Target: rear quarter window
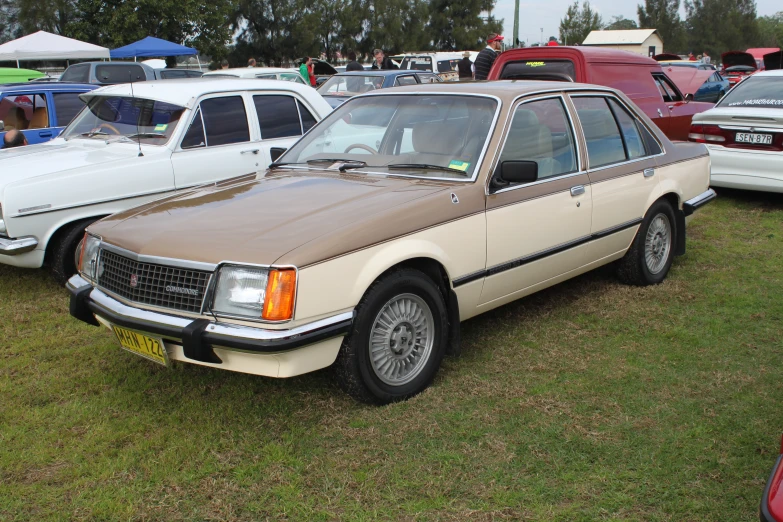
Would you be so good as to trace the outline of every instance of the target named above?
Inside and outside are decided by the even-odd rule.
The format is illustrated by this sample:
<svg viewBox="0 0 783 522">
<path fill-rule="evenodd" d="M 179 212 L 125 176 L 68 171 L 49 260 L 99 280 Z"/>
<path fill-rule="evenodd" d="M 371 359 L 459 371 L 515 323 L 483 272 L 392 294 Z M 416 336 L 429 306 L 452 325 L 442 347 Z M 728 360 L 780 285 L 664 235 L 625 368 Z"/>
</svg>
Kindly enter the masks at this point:
<svg viewBox="0 0 783 522">
<path fill-rule="evenodd" d="M 146 75 L 142 67 L 134 64 L 120 65 L 112 64 L 114 65 L 97 65 L 95 73 L 99 83 L 106 84 L 113 84 L 133 82 L 146 80 Z"/>
<path fill-rule="evenodd" d="M 85 64 L 83 65 L 75 65 L 68 68 L 63 74 L 60 79 L 61 82 L 70 82 L 89 83 L 89 76 L 90 64 Z"/>
<path fill-rule="evenodd" d="M 657 69 L 645 66 L 625 65 L 620 66 L 609 64 L 591 65 L 588 82 L 618 89 L 628 96 L 633 97 L 649 97 L 657 99 L 661 97 L 652 75 Z"/>
</svg>

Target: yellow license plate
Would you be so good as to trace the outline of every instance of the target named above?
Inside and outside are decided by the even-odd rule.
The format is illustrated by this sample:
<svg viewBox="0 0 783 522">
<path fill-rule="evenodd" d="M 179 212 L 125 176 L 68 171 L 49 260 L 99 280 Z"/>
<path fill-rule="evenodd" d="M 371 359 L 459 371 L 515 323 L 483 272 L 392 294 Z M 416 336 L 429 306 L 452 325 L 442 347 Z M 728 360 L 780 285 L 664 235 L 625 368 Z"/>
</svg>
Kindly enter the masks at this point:
<svg viewBox="0 0 783 522">
<path fill-rule="evenodd" d="M 168 358 L 165 349 L 161 340 L 148 337 L 130 330 L 112 325 L 112 329 L 117 337 L 122 348 L 160 364 L 166 366 Z"/>
</svg>

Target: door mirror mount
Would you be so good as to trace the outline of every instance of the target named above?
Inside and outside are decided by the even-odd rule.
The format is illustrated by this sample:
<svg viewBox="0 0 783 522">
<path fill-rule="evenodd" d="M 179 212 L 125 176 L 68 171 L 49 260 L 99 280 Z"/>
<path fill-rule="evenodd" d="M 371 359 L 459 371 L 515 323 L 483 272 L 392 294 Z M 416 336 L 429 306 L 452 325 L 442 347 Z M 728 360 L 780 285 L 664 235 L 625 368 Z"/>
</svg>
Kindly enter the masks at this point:
<svg viewBox="0 0 783 522">
<path fill-rule="evenodd" d="M 689 103 L 689 102 L 693 101 L 694 97 L 692 93 L 691 95 L 690 93 L 685 95 L 685 103 Z"/>
</svg>

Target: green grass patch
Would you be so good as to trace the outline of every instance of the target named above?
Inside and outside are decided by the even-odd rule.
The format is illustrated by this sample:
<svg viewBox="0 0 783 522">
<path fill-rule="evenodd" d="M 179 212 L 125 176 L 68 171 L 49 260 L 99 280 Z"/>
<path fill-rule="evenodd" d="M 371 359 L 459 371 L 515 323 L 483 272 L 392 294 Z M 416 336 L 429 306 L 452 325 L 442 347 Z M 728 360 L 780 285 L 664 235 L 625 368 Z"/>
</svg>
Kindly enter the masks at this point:
<svg viewBox="0 0 783 522">
<path fill-rule="evenodd" d="M 68 295 L 43 272 L 0 267 L 0 513 L 0 520 L 469 520 L 623 520 L 668 521 L 757 520 L 758 503 L 783 431 L 783 298 L 783 196 L 721 191 L 719 200 L 699 212 L 689 226 L 688 255 L 676 259 L 668 279 L 660 286 L 639 288 L 620 285 L 607 267 L 463 323 L 463 357 L 446 360 L 433 387 L 411 401 L 380 408 L 358 405 L 333 386 L 327 371 L 287 380 L 276 380 L 180 364 L 168 370 L 121 350 L 109 332 L 80 323 L 68 316 Z"/>
</svg>

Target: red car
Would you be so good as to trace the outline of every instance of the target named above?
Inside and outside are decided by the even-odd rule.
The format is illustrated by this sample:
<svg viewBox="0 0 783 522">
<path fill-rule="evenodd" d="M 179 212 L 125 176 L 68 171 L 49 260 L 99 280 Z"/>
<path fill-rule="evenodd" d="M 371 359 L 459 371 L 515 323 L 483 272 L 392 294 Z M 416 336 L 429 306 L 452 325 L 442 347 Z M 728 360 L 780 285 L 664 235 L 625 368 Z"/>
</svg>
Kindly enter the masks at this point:
<svg viewBox="0 0 783 522">
<path fill-rule="evenodd" d="M 760 513 L 760 518 L 761 522 L 783 522 L 783 436 L 781 442 L 780 454 L 773 469 L 761 500 Z"/>
<path fill-rule="evenodd" d="M 756 62 L 758 70 L 766 70 L 764 59 L 765 55 L 778 52 L 782 49 L 779 48 L 749 48 L 746 52 L 752 55 Z"/>
<path fill-rule="evenodd" d="M 646 113 L 671 140 L 687 140 L 693 114 L 709 110 L 715 104 L 703 102 L 694 102 L 685 98 L 655 60 L 631 52 L 595 47 L 561 47 L 534 47 L 508 50 L 498 56 L 489 74 L 488 80 L 511 79 L 567 81 L 602 85 L 618 89 L 624 93 Z"/>
<path fill-rule="evenodd" d="M 753 74 L 759 70 L 755 57 L 751 53 L 740 51 L 729 51 L 721 55 L 721 62 L 722 66 L 721 73 L 728 80 L 731 87 L 742 81 L 745 77 Z"/>
</svg>

